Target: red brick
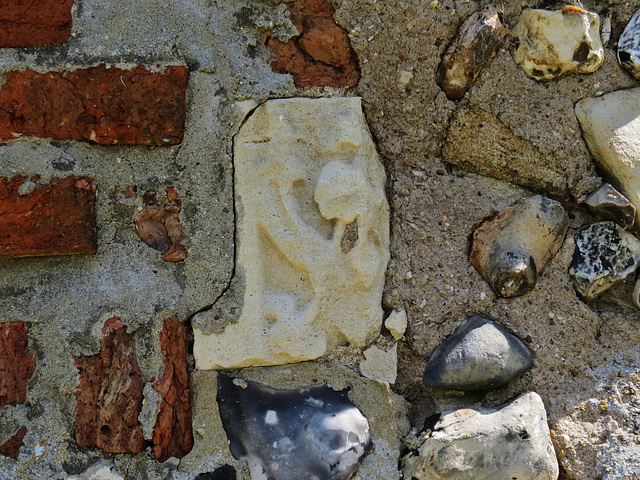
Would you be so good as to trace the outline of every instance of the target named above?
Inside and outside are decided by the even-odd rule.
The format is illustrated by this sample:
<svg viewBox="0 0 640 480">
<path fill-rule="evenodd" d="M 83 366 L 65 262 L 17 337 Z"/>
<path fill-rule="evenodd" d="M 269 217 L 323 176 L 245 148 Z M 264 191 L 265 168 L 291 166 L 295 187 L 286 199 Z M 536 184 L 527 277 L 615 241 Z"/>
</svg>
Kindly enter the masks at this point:
<svg viewBox="0 0 640 480">
<path fill-rule="evenodd" d="M 0 323 L 0 408 L 9 405 L 16 405 L 26 401 L 26 395 L 27 383 L 35 371 L 36 365 L 36 358 L 27 352 L 28 337 L 24 324 L 17 323 Z"/>
<path fill-rule="evenodd" d="M 292 22 L 301 34 L 284 43 L 268 34 L 265 42 L 274 52 L 275 58 L 271 65 L 274 72 L 291 74 L 296 88 L 331 86 L 335 87 L 356 86 L 360 78 L 358 59 L 350 44 L 347 32 L 333 21 L 334 8 L 328 0 L 295 0 L 287 4 Z"/>
<path fill-rule="evenodd" d="M 71 9 L 73 4 L 73 0 L 0 0 L 0 47 L 24 47 L 38 45 L 49 45 L 68 41 L 70 36 L 72 21 Z"/>
<path fill-rule="evenodd" d="M 47 184 L 38 183 L 37 176 L 29 180 L 19 176 L 11 180 L 0 178 L 0 256 L 96 253 L 95 194 L 94 180 L 88 177 L 70 176 L 62 179 L 54 178 Z"/>
<path fill-rule="evenodd" d="M 0 141 L 6 142 L 22 136 L 61 139 L 74 139 L 106 144 L 171 145 L 180 143 L 183 137 L 186 111 L 185 95 L 188 70 L 183 66 L 167 66 L 162 73 L 154 73 L 142 66 L 127 70 L 100 66 L 72 71 L 40 73 L 30 70 L 9 72 L 4 85 L 0 91 Z"/>
<path fill-rule="evenodd" d="M 0 446 L 0 455 L 15 459 L 18 458 L 20 449 L 24 444 L 23 440 L 27 432 L 26 427 L 22 426 L 17 432 L 17 433 L 7 440 L 4 444 Z"/>
<path fill-rule="evenodd" d="M 164 320 L 163 329 L 160 333 L 160 341 L 165 363 L 162 376 L 154 382 L 154 387 L 162 396 L 162 401 L 153 434 L 154 452 L 159 461 L 163 462 L 172 457 L 181 458 L 190 452 L 193 445 L 192 422 L 187 357 L 187 331 L 185 325 L 179 321 L 177 317 L 173 316 Z"/>
<path fill-rule="evenodd" d="M 75 394 L 77 403 L 75 411 L 76 425 L 76 442 L 80 447 L 96 447 L 110 453 L 139 453 L 144 450 L 146 444 L 138 417 L 142 407 L 143 395 L 143 384 L 135 353 L 135 348 L 131 335 L 127 334 L 126 328 L 117 316 L 107 320 L 102 330 L 101 350 L 98 354 L 86 357 L 75 357 L 74 362 L 79 371 L 79 386 Z"/>
</svg>

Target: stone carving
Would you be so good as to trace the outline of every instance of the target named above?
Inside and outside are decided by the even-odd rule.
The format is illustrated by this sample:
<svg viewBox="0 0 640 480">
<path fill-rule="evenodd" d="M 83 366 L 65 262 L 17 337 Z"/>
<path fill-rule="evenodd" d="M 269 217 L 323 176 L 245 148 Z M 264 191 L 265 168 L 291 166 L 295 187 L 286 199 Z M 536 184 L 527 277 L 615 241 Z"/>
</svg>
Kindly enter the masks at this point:
<svg viewBox="0 0 640 480">
<path fill-rule="evenodd" d="M 386 265 L 389 257 L 388 208 L 384 192 L 385 175 L 366 124 L 358 98 L 271 100 L 258 107 L 235 137 L 234 150 L 237 238 L 236 274 L 231 288 L 210 310 L 197 316 L 194 323 L 194 352 L 198 368 L 204 369 L 283 364 L 318 358 L 344 341 L 363 347 L 379 334 L 382 322 L 381 298 Z"/>
</svg>

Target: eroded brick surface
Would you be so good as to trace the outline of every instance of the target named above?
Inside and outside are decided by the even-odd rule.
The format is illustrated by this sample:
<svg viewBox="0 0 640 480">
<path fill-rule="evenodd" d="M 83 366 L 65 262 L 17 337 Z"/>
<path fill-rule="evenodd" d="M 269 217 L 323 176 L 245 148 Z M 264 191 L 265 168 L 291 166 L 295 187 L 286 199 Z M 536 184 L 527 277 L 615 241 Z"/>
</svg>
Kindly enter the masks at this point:
<svg viewBox="0 0 640 480">
<path fill-rule="evenodd" d="M 295 86 L 299 88 L 329 86 L 337 87 L 354 86 L 358 84 L 360 74 L 357 56 L 351 47 L 347 32 L 335 23 L 333 16 L 335 9 L 328 0 L 295 0 L 287 4 L 292 22 L 301 34 L 284 43 L 269 35 L 266 39 L 266 43 L 274 52 L 275 58 L 271 66 L 274 72 L 292 74 Z"/>
<path fill-rule="evenodd" d="M 96 253 L 95 192 L 94 180 L 88 177 L 70 176 L 62 179 L 54 178 L 48 183 L 40 183 L 37 176 L 29 180 L 23 177 L 17 177 L 12 180 L 0 177 L 0 256 Z"/>
<path fill-rule="evenodd" d="M 143 393 L 143 384 L 135 353 L 134 343 L 131 335 L 127 334 L 126 328 L 117 316 L 106 321 L 102 331 L 101 351 L 93 356 L 73 358 L 79 371 L 79 386 L 76 392 L 77 403 L 75 412 L 76 424 L 76 442 L 80 447 L 97 447 L 112 453 L 140 453 L 146 446 L 138 416 L 142 407 Z"/>
<path fill-rule="evenodd" d="M 0 47 L 22 47 L 38 45 L 47 45 L 65 42 L 69 39 L 72 23 L 71 9 L 73 4 L 73 0 L 0 0 Z"/>
<path fill-rule="evenodd" d="M 154 73 L 142 66 L 127 70 L 102 65 L 95 67 L 73 71 L 40 73 L 30 70 L 9 72 L 4 85 L 0 91 L 0 141 L 7 141 L 24 136 L 60 139 L 72 139 L 90 141 L 102 144 L 172 145 L 180 143 L 183 137 L 185 114 L 185 93 L 188 71 L 183 66 L 168 66 L 160 73 Z"/>
<path fill-rule="evenodd" d="M 16 405 L 26 401 L 27 383 L 35 371 L 36 365 L 36 358 L 27 352 L 28 337 L 24 324 L 17 323 L 0 323 L 0 408 L 9 405 Z"/>
<path fill-rule="evenodd" d="M 159 461 L 163 462 L 171 457 L 181 458 L 190 452 L 193 445 L 192 422 L 187 359 L 187 333 L 185 325 L 179 321 L 177 317 L 173 316 L 164 320 L 163 329 L 160 333 L 161 350 L 165 359 L 164 371 L 161 378 L 155 381 L 154 387 L 162 396 L 162 401 L 153 434 L 154 452 Z"/>
<path fill-rule="evenodd" d="M 0 446 L 0 455 L 15 459 L 18 458 L 20 449 L 24 444 L 23 440 L 27 432 L 26 427 L 22 426 L 17 432 L 17 433 L 7 440 L 4 444 Z"/>
</svg>

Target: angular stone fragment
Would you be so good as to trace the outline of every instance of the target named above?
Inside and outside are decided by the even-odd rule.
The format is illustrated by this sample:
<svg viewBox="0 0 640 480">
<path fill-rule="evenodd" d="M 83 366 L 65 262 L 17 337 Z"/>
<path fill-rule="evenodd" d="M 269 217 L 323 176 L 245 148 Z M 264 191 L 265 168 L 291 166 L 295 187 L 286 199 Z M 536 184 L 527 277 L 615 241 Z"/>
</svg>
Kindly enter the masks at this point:
<svg viewBox="0 0 640 480">
<path fill-rule="evenodd" d="M 37 255 L 95 253 L 97 248 L 97 240 L 95 214 L 95 189 L 94 180 L 88 177 L 70 176 L 62 179 L 54 178 L 48 183 L 40 183 L 37 176 L 29 180 L 23 177 L 16 177 L 11 180 L 0 178 L 0 256 Z"/>
<path fill-rule="evenodd" d="M 532 289 L 535 285 L 538 274 L 561 246 L 568 227 L 568 216 L 559 202 L 538 195 L 521 201 L 501 212 L 481 225 L 473 234 L 473 242 L 470 258 L 471 263 L 489 284 L 497 295 L 508 298 L 523 294 Z"/>
<path fill-rule="evenodd" d="M 397 344 L 394 344 L 392 348 L 386 351 L 374 345 L 363 352 L 365 359 L 360 364 L 360 370 L 363 376 L 368 378 L 393 384 L 395 383 L 397 375 Z"/>
<path fill-rule="evenodd" d="M 516 63 L 532 78 L 539 81 L 547 81 L 571 73 L 590 73 L 595 71 L 603 64 L 604 52 L 600 38 L 600 20 L 597 14 L 574 7 L 567 7 L 555 11 L 535 9 L 524 10 L 517 24 L 512 30 L 512 34 L 517 37 L 518 47 L 514 55 Z"/>
<path fill-rule="evenodd" d="M 143 384 L 135 353 L 133 339 L 117 316 L 107 320 L 102 330 L 101 348 L 98 354 L 86 357 L 74 357 L 74 361 L 79 373 L 79 385 L 76 391 L 76 407 L 75 411 L 76 427 L 75 436 L 77 444 L 82 447 L 96 447 L 111 453 L 140 453 L 146 446 L 138 416 L 142 407 L 143 393 Z"/>
<path fill-rule="evenodd" d="M 497 324 L 477 315 L 472 315 L 453 334 L 442 342 L 431 355 L 424 371 L 423 381 L 428 387 L 461 390 L 479 390 L 495 388 L 508 382 L 530 368 L 533 363 L 533 356 L 524 343 Z"/>
<path fill-rule="evenodd" d="M 456 37 L 447 48 L 437 71 L 437 82 L 450 100 L 457 100 L 463 97 L 473 83 L 488 60 L 494 56 L 508 34 L 508 30 L 503 27 L 498 17 L 498 10 L 491 5 L 472 15 L 462 24 Z"/>
<path fill-rule="evenodd" d="M 222 421 L 229 440 L 232 453 L 238 459 L 247 458 L 253 479 L 289 480 L 293 479 L 314 478 L 318 480 L 348 480 L 357 469 L 361 460 L 372 448 L 368 421 L 349 399 L 345 391 L 338 392 L 325 385 L 296 390 L 275 390 L 253 383 L 218 375 L 218 400 Z"/>
<path fill-rule="evenodd" d="M 160 341 L 165 363 L 162 376 L 154 382 L 155 389 L 162 394 L 162 401 L 153 434 L 154 454 L 159 461 L 163 462 L 172 457 L 180 459 L 190 452 L 193 445 L 192 423 L 187 356 L 187 334 L 185 325 L 179 321 L 177 317 L 173 316 L 164 320 L 163 329 L 160 333 Z"/>
<path fill-rule="evenodd" d="M 0 141 L 4 142 L 22 137 L 33 137 L 82 140 L 105 144 L 171 145 L 180 143 L 183 136 L 186 111 L 185 95 L 188 70 L 181 66 L 168 66 L 161 72 L 155 73 L 142 65 L 129 70 L 101 65 L 96 67 L 70 71 L 41 73 L 31 70 L 8 72 L 0 93 Z"/>
<path fill-rule="evenodd" d="M 638 210 L 640 206 L 640 144 L 637 140 L 640 136 L 640 88 L 612 92 L 601 97 L 581 99 L 575 106 L 575 112 L 580 124 L 584 138 L 598 166 L 608 175 L 610 180 L 636 208 L 636 224 L 638 224 Z"/>
<path fill-rule="evenodd" d="M 27 352 L 28 337 L 24 324 L 17 322 L 13 323 L 0 323 L 0 408 L 10 405 L 16 405 L 26 402 L 27 384 L 36 369 L 36 357 Z"/>
<path fill-rule="evenodd" d="M 629 71 L 636 79 L 640 79 L 640 9 L 634 13 L 618 41 L 618 47 L 617 54 L 620 65 Z"/>
<path fill-rule="evenodd" d="M 274 72 L 292 75 L 296 88 L 303 88 L 329 86 L 338 87 L 356 86 L 360 78 L 360 73 L 358 59 L 350 44 L 347 32 L 335 23 L 333 16 L 335 9 L 328 0 L 294 0 L 286 2 L 292 22 L 300 34 L 285 43 L 268 34 L 265 41 L 267 46 L 273 50 L 275 58 L 271 65 Z"/>
<path fill-rule="evenodd" d="M 544 405 L 541 398 L 535 392 L 529 392 L 501 406 L 493 408 L 469 407 L 442 412 L 436 424 L 417 439 L 419 446 L 415 454 L 409 454 L 403 461 L 404 478 L 422 480 L 557 480 L 559 468 L 550 436 Z"/>
<path fill-rule="evenodd" d="M 11 47 L 23 47 L 39 45 L 48 45 L 65 42 L 69 39 L 72 25 L 72 17 L 71 10 L 74 0 L 39 0 L 27 2 L 15 1 L 4 1 L 0 10 L 0 48 Z"/>
<path fill-rule="evenodd" d="M 258 107 L 245 123 L 235 139 L 234 155 L 238 245 L 235 275 L 232 288 L 209 310 L 194 318 L 194 353 L 198 369 L 209 369 L 292 363 L 320 357 L 346 341 L 359 346 L 366 345 L 379 335 L 383 318 L 381 299 L 386 265 L 389 257 L 389 213 L 384 191 L 385 175 L 363 115 L 359 98 L 270 100 Z M 350 236 L 349 248 L 344 248 L 344 235 Z"/>
<path fill-rule="evenodd" d="M 399 340 L 404 336 L 404 334 L 407 328 L 407 315 L 406 310 L 402 309 L 401 311 L 393 310 L 390 314 L 385 321 L 385 326 L 389 331 L 397 342 Z"/>
<path fill-rule="evenodd" d="M 603 183 L 600 187 L 586 198 L 584 202 L 591 209 L 595 212 L 602 215 L 607 218 L 616 222 L 626 229 L 631 229 L 635 223 L 636 215 L 636 209 L 627 198 L 618 191 L 609 183 Z"/>
<path fill-rule="evenodd" d="M 24 444 L 23 440 L 27 432 L 27 428 L 23 426 L 10 438 L 6 442 L 0 446 L 0 455 L 11 458 L 16 459 L 18 458 L 20 449 Z"/>
<path fill-rule="evenodd" d="M 618 282 L 624 279 L 638 267 L 640 260 L 640 240 L 624 230 L 613 222 L 607 221 L 590 225 L 582 228 L 575 233 L 574 238 L 576 246 L 571 267 L 569 271 L 576 291 L 584 300 L 592 300 Z"/>
</svg>

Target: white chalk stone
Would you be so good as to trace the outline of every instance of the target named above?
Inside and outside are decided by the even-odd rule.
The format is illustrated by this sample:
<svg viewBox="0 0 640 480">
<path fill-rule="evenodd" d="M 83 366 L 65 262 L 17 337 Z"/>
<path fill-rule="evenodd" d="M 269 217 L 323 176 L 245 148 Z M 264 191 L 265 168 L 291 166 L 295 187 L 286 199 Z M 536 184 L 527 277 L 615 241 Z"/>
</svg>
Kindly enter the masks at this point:
<svg viewBox="0 0 640 480">
<path fill-rule="evenodd" d="M 194 323 L 194 353 L 198 369 L 208 369 L 283 364 L 319 358 L 344 341 L 363 347 L 378 336 L 382 323 L 381 299 L 386 266 L 389 258 L 389 213 L 384 191 L 385 174 L 363 115 L 360 98 L 337 98 L 309 99 L 269 100 L 257 108 L 246 121 L 234 140 L 234 152 L 237 240 L 236 274 L 232 287 L 211 310 L 198 315 Z"/>
<path fill-rule="evenodd" d="M 571 73 L 590 73 L 595 71 L 603 64 L 604 52 L 600 37 L 600 20 L 597 14 L 574 8 L 554 10 L 528 9 L 524 10 L 517 24 L 512 30 L 512 34 L 517 37 L 519 45 L 514 55 L 516 62 L 532 79 L 546 81 Z"/>
<path fill-rule="evenodd" d="M 389 351 L 385 351 L 375 346 L 373 346 L 364 351 L 365 360 L 360 363 L 360 370 L 363 376 L 375 380 L 385 381 L 390 384 L 394 384 L 397 376 L 397 343 Z"/>
<path fill-rule="evenodd" d="M 385 326 L 389 331 L 397 342 L 399 340 L 403 337 L 407 327 L 407 317 L 406 310 L 403 309 L 400 311 L 393 310 L 385 321 Z"/>
</svg>

